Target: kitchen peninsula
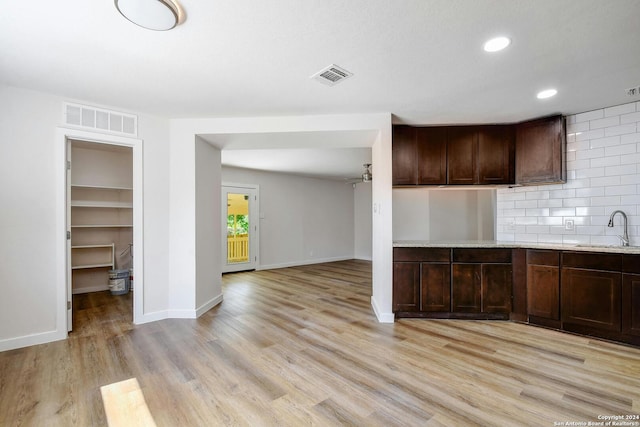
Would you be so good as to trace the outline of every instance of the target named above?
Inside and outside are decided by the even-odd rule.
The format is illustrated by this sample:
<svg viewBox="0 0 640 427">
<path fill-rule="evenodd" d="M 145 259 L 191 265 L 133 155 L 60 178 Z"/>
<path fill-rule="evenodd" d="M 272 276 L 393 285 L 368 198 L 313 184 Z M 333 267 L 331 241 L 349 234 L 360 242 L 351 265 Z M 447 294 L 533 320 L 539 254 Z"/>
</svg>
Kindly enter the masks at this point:
<svg viewBox="0 0 640 427">
<path fill-rule="evenodd" d="M 511 320 L 640 346 L 640 247 L 533 243 L 486 240 L 476 241 L 436 241 L 403 240 L 394 242 L 394 263 L 393 308 L 396 318 L 408 317 Z"/>
</svg>

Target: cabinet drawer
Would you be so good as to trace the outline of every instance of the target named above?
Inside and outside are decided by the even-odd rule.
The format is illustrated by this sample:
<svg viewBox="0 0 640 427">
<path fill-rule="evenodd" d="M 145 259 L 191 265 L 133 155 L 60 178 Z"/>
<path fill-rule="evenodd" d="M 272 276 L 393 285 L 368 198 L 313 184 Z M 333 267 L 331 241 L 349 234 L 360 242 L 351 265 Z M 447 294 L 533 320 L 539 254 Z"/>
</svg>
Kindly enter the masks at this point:
<svg viewBox="0 0 640 427">
<path fill-rule="evenodd" d="M 484 249 L 472 249 L 460 248 L 458 249 L 453 249 L 453 262 L 458 263 L 511 263 L 512 255 L 511 249 L 505 249 L 501 248 L 497 249 L 490 248 Z"/>
<path fill-rule="evenodd" d="M 621 272 L 622 268 L 622 254 L 602 253 L 570 252 L 562 252 L 562 267 L 596 270 L 611 271 Z"/>
<path fill-rule="evenodd" d="M 537 250 L 527 250 L 527 265 L 537 265 L 557 267 L 559 266 L 559 261 L 560 259 L 559 252 L 555 251 Z"/>
<path fill-rule="evenodd" d="M 450 249 L 446 248 L 393 248 L 393 258 L 394 262 L 444 262 L 448 263 L 450 260 Z"/>
</svg>

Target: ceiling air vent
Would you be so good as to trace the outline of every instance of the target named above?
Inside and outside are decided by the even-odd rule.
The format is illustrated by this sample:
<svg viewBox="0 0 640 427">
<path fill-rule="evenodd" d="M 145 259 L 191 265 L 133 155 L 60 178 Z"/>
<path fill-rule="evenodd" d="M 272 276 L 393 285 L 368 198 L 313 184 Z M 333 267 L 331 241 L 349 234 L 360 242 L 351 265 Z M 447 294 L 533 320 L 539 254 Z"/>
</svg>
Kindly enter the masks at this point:
<svg viewBox="0 0 640 427">
<path fill-rule="evenodd" d="M 64 103 L 64 123 L 71 126 L 89 129 L 99 132 L 105 132 L 136 137 L 137 135 L 137 116 L 135 115 L 77 104 L 68 103 Z"/>
<path fill-rule="evenodd" d="M 311 78 L 324 84 L 331 86 L 333 86 L 342 81 L 352 76 L 352 73 L 334 64 L 332 64 L 313 75 Z"/>
</svg>

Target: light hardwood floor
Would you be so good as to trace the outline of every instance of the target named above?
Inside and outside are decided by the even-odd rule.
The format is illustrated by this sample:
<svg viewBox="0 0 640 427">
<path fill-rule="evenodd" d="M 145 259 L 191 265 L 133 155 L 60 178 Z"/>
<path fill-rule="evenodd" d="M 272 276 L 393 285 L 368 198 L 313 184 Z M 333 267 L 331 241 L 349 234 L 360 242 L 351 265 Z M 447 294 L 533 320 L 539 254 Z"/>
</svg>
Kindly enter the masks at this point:
<svg viewBox="0 0 640 427">
<path fill-rule="evenodd" d="M 595 422 L 599 415 L 640 415 L 640 349 L 509 322 L 414 319 L 379 325 L 370 307 L 371 265 L 363 261 L 348 261 L 284 269 L 224 275 L 224 302 L 196 320 L 166 320 L 138 326 L 131 325 L 131 298 L 100 293 L 75 297 L 76 317 L 74 332 L 64 341 L 0 353 L 0 426 L 34 425 L 77 426 L 107 425 L 99 387 L 132 378 L 138 381 L 151 414 L 158 426 L 274 425 L 441 426 L 553 426 L 555 422 Z"/>
</svg>

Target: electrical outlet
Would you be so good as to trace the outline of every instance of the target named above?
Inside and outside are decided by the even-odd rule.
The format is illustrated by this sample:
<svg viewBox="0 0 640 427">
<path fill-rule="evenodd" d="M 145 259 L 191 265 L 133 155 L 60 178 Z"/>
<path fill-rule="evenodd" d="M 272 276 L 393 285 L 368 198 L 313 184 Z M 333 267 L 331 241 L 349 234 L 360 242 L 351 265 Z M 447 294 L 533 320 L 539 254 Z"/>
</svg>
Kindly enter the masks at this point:
<svg viewBox="0 0 640 427">
<path fill-rule="evenodd" d="M 566 219 L 564 224 L 565 226 L 565 230 L 572 231 L 570 230 L 574 230 L 574 220 L 568 219 Z"/>
<path fill-rule="evenodd" d="M 505 231 L 515 231 L 515 221 L 513 220 L 508 220 L 505 229 Z"/>
</svg>

